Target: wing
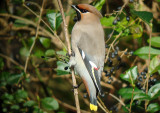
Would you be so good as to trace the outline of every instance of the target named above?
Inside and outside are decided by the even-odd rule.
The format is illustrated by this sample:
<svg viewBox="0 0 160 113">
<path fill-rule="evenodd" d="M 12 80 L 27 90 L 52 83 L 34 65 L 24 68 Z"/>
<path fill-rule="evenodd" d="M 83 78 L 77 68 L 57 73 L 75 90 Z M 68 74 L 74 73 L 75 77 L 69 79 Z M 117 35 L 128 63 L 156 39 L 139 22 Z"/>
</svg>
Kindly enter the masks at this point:
<svg viewBox="0 0 160 113">
<path fill-rule="evenodd" d="M 100 83 L 101 75 L 101 71 L 103 70 L 105 54 L 105 48 L 104 37 L 100 37 L 94 34 L 95 35 L 89 35 L 86 33 L 82 33 L 81 38 L 79 40 L 78 45 L 77 43 L 78 48 L 83 60 L 86 67 L 93 81 L 99 92 L 100 94 L 101 92 L 101 87 Z"/>
<path fill-rule="evenodd" d="M 94 82 L 94 83 L 100 94 L 101 94 L 101 88 L 100 81 L 100 77 L 98 76 L 98 72 L 99 68 L 94 64 L 96 63 L 94 63 L 90 60 L 88 55 L 82 50 L 78 47 L 79 51 L 81 55 L 85 65 L 91 77 Z"/>
</svg>

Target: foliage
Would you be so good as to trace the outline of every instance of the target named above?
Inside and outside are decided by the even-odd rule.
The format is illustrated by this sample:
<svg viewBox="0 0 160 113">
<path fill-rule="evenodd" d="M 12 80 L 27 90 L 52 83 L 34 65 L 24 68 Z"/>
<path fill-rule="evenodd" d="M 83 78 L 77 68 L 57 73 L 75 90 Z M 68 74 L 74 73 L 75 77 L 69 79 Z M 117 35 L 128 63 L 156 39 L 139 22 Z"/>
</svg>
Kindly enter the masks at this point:
<svg viewBox="0 0 160 113">
<path fill-rule="evenodd" d="M 64 32 L 62 22 L 62 17 L 57 4 L 56 1 L 49 0 L 44 4 L 44 8 L 42 10 L 42 0 L 29 1 L 21 0 L 1 0 L 0 19 L 0 23 L 1 27 L 0 32 L 0 95 L 1 107 L 0 112 L 9 113 L 54 113 L 64 113 L 73 112 L 75 108 L 74 99 L 74 95 L 72 91 L 72 82 L 68 63 L 69 59 L 68 53 L 64 47 L 65 43 Z M 160 75 L 160 37 L 159 35 L 160 31 L 159 27 L 160 22 L 158 17 L 159 13 L 158 9 L 160 0 L 154 1 L 141 1 L 130 0 L 125 4 L 122 0 L 118 1 L 98 0 L 92 1 L 91 4 L 101 12 L 103 16 L 100 20 L 105 32 L 106 48 L 106 62 L 104 66 L 104 71 L 102 74 L 102 87 L 104 94 L 110 94 L 110 96 L 105 96 L 101 98 L 107 108 L 114 113 L 125 112 L 135 112 L 133 113 L 144 112 L 155 113 L 160 111 Z M 73 19 L 76 14 L 70 6 L 71 5 L 69 1 L 62 1 L 63 6 L 69 31 L 72 30 L 74 24 Z M 85 89 L 83 86 L 78 89 L 79 94 L 80 106 L 84 111 L 87 111 L 89 107 L 88 103 L 89 99 L 82 99 L 87 96 L 83 94 Z M 38 25 L 39 16 L 41 11 L 43 11 L 40 24 Z M 77 83 L 81 83 L 81 78 L 76 75 Z M 82 2 L 74 1 L 74 5 Z M 28 57 L 29 59 L 27 67 L 25 67 Z M 103 112 L 100 107 L 97 112 Z M 112 99 L 110 99 L 111 94 L 107 92 L 112 92 Z M 120 95 L 124 101 L 119 100 Z M 155 7 L 150 7 L 152 3 Z M 70 31 L 68 36 L 72 35 Z M 123 107 L 119 106 L 121 103 Z M 85 3 L 89 3 L 86 0 Z"/>
</svg>

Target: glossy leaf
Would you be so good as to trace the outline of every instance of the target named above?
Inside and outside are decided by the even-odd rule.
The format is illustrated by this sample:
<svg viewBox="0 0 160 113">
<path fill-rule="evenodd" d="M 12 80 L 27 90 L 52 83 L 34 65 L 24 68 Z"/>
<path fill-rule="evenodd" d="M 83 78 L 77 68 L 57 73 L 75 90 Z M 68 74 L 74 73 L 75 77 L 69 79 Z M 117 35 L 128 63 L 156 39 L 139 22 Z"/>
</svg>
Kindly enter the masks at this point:
<svg viewBox="0 0 160 113">
<path fill-rule="evenodd" d="M 123 97 L 121 98 L 127 99 L 131 99 L 132 97 L 133 88 L 121 88 L 118 93 Z M 134 91 L 134 95 L 140 94 L 144 92 L 140 90 L 141 89 L 135 88 Z"/>
<path fill-rule="evenodd" d="M 20 109 L 20 106 L 18 105 L 13 105 L 12 104 L 11 109 L 16 110 Z"/>
<path fill-rule="evenodd" d="M 35 101 L 31 100 L 26 102 L 22 105 L 25 107 L 31 107 L 37 104 Z"/>
<path fill-rule="evenodd" d="M 152 100 L 158 97 L 159 95 L 160 97 L 160 83 L 157 84 L 153 86 L 149 89 L 148 94 Z"/>
<path fill-rule="evenodd" d="M 69 67 L 69 65 L 63 62 L 59 61 L 57 61 L 57 70 L 56 68 L 57 75 L 62 75 L 69 74 L 70 70 L 69 68 L 66 70 L 65 71 L 65 67 Z"/>
<path fill-rule="evenodd" d="M 100 11 L 102 8 L 105 2 L 105 0 L 100 0 L 95 4 L 95 8 Z"/>
<path fill-rule="evenodd" d="M 143 28 L 139 25 L 135 25 L 130 27 L 130 32 L 131 32 L 134 39 L 139 38 L 142 36 L 143 32 Z"/>
<path fill-rule="evenodd" d="M 44 56 L 44 52 L 40 49 L 37 49 L 34 53 L 34 55 L 38 57 L 39 58 L 41 58 L 41 56 Z"/>
<path fill-rule="evenodd" d="M 122 79 L 129 82 L 129 84 L 130 82 L 133 87 L 136 86 L 134 84 L 137 77 L 138 69 L 137 71 L 137 66 L 135 66 L 133 67 L 128 70 L 127 70 L 125 74 L 122 74 L 120 75 L 121 79 Z"/>
<path fill-rule="evenodd" d="M 136 55 L 143 59 L 148 59 L 149 50 L 149 46 L 145 46 L 145 47 L 140 48 L 134 52 L 134 55 Z M 160 50 L 156 49 L 155 49 L 151 47 L 150 50 L 151 59 L 152 58 L 155 56 L 160 54 Z"/>
<path fill-rule="evenodd" d="M 54 56 L 55 55 L 55 51 L 53 49 L 49 49 L 45 52 L 45 56 Z"/>
<path fill-rule="evenodd" d="M 51 43 L 51 40 L 47 38 L 41 37 L 39 39 L 41 43 L 45 48 L 49 48 Z"/>
<path fill-rule="evenodd" d="M 150 96 L 146 95 L 143 91 L 142 93 L 136 94 L 134 95 L 133 100 L 150 100 Z"/>
<path fill-rule="evenodd" d="M 152 103 L 150 104 L 149 104 L 147 108 L 147 112 L 156 113 L 154 112 L 160 111 L 160 105 L 157 103 Z"/>
<path fill-rule="evenodd" d="M 152 37 L 151 40 L 151 46 L 160 48 L 160 37 Z M 150 39 L 148 39 L 147 41 L 149 44 L 150 40 Z"/>
<path fill-rule="evenodd" d="M 51 110 L 55 110 L 59 109 L 59 104 L 58 103 L 54 98 L 50 97 L 47 97 L 41 100 L 41 104 L 44 109 Z"/>
<path fill-rule="evenodd" d="M 132 13 L 140 18 L 148 24 L 150 24 L 150 23 L 153 18 L 153 14 L 151 12 L 143 11 L 137 11 L 133 10 Z"/>
<path fill-rule="evenodd" d="M 111 16 L 107 18 L 108 17 L 105 17 L 101 18 L 101 24 L 106 27 L 110 27 L 114 25 L 112 24 L 115 18 L 116 17 Z"/>
<path fill-rule="evenodd" d="M 52 29 L 57 30 L 57 29 L 60 25 L 62 21 L 62 18 L 60 13 L 57 13 L 53 10 L 48 10 L 47 13 L 47 18 L 52 28 Z"/>
<path fill-rule="evenodd" d="M 149 67 L 149 73 L 152 74 L 158 71 L 159 69 L 160 71 L 160 55 L 156 56 L 151 60 Z"/>
</svg>

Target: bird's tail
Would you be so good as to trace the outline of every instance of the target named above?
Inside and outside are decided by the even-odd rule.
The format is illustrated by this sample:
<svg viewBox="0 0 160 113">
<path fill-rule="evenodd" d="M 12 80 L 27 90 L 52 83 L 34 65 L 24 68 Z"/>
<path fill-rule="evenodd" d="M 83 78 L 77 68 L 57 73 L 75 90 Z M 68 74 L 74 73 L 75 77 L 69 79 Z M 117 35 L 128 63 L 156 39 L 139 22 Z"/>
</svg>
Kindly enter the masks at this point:
<svg viewBox="0 0 160 113">
<path fill-rule="evenodd" d="M 97 111 L 98 108 L 97 103 L 97 98 L 90 97 L 90 103 L 91 101 L 90 105 L 90 109 L 94 111 Z"/>
</svg>

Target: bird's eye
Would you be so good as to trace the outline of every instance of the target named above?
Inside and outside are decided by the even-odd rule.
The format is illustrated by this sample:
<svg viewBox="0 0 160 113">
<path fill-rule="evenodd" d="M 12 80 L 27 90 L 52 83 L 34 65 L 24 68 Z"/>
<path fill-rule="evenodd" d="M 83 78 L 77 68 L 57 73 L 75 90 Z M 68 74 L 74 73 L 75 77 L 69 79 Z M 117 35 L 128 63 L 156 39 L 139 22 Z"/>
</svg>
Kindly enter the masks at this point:
<svg viewBox="0 0 160 113">
<path fill-rule="evenodd" d="M 89 11 L 85 9 L 81 9 L 82 14 L 83 13 L 87 13 Z"/>
</svg>

